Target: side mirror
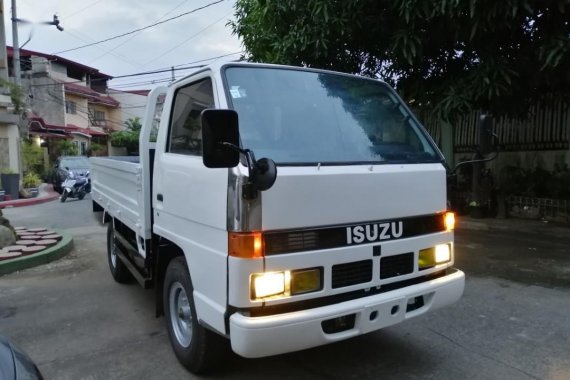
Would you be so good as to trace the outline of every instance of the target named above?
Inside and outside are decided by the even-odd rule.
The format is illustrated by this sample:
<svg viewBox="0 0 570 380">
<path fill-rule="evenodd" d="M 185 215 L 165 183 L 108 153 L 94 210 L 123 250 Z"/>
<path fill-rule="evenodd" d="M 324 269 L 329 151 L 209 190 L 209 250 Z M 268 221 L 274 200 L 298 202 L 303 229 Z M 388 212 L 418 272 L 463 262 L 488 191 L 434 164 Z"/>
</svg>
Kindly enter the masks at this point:
<svg viewBox="0 0 570 380">
<path fill-rule="evenodd" d="M 202 132 L 202 140 L 203 162 L 206 167 L 211 168 L 230 168 L 238 165 L 240 152 L 229 148 L 223 144 L 228 143 L 239 147 L 239 134 L 238 117 L 237 112 L 233 110 L 213 109 L 206 109 L 201 112 Z"/>
<path fill-rule="evenodd" d="M 253 184 L 255 188 L 261 191 L 265 191 L 272 187 L 276 180 L 277 174 L 277 170 L 275 162 L 273 160 L 266 158 L 262 158 L 256 161 L 256 170 L 255 175 L 253 179 Z"/>
</svg>

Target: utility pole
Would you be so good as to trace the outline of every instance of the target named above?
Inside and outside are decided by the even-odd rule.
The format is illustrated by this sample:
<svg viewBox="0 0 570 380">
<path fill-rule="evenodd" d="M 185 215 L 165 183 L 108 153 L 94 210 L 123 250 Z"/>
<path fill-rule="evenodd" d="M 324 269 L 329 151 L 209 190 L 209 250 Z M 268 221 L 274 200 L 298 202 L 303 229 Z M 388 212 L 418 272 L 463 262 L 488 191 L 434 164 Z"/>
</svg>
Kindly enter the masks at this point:
<svg viewBox="0 0 570 380">
<path fill-rule="evenodd" d="M 0 0 L 0 80 L 7 81 L 9 80 L 8 67 L 8 62 L 6 50 L 5 36 L 4 13 L 4 7 L 3 0 Z"/>
<path fill-rule="evenodd" d="M 16 0 L 11 0 L 12 8 L 12 22 L 13 44 L 13 64 L 14 68 L 15 84 L 19 86 L 21 85 L 21 77 L 20 56 L 18 36 L 18 24 L 17 17 Z"/>
</svg>

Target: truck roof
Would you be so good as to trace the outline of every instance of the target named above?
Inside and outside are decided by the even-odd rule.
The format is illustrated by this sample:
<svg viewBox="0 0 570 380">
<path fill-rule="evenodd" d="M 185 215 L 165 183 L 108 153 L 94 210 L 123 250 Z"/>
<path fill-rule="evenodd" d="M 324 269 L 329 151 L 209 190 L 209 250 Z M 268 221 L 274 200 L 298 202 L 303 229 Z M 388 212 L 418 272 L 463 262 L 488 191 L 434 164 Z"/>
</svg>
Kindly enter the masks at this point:
<svg viewBox="0 0 570 380">
<path fill-rule="evenodd" d="M 315 68 L 299 66 L 285 65 L 253 62 L 241 61 L 221 61 L 219 62 L 214 62 L 197 69 L 189 74 L 171 83 L 169 86 L 174 85 L 197 73 L 205 70 L 209 70 L 217 72 L 221 71 L 224 66 L 262 67 L 271 68 L 291 69 L 296 70 L 316 72 L 335 74 L 338 74 L 360 78 L 369 79 L 386 83 L 382 79 L 367 77 L 351 73 L 346 73 L 337 71 Z"/>
</svg>

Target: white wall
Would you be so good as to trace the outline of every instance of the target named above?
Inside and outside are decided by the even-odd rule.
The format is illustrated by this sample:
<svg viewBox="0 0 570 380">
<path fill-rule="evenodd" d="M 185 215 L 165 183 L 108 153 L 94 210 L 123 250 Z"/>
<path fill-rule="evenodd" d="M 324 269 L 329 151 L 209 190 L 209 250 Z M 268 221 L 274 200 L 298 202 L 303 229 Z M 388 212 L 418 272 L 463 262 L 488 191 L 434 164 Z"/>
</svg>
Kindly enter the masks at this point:
<svg viewBox="0 0 570 380">
<path fill-rule="evenodd" d="M 108 94 L 117 100 L 120 104 L 121 119 L 121 123 L 123 123 L 129 119 L 136 117 L 140 117 L 142 121 L 147 100 L 147 96 L 135 94 L 130 93 L 117 90 L 109 89 Z"/>
</svg>

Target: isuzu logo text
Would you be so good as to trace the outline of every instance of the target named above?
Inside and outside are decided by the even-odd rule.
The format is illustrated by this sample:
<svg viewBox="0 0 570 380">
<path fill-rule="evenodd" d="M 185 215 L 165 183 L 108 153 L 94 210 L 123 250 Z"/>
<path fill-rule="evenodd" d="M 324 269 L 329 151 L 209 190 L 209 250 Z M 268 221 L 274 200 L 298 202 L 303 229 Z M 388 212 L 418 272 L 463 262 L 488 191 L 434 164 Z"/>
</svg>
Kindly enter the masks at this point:
<svg viewBox="0 0 570 380">
<path fill-rule="evenodd" d="M 348 227 L 346 228 L 347 244 L 358 244 L 399 238 L 403 235 L 403 224 L 402 220 L 397 222 L 391 222 L 375 224 L 361 225 Z"/>
</svg>

